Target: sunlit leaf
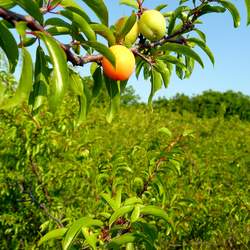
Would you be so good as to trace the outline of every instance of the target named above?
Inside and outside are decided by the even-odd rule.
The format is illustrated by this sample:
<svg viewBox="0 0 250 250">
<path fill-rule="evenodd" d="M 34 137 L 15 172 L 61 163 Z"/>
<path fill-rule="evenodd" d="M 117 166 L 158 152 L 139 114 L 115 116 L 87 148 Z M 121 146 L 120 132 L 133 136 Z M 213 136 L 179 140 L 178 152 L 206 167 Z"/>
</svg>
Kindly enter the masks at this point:
<svg viewBox="0 0 250 250">
<path fill-rule="evenodd" d="M 108 27 L 103 24 L 90 24 L 91 27 L 94 31 L 95 32 L 103 37 L 108 41 L 109 45 L 110 46 L 114 45 L 116 42 L 116 41 L 115 37 L 113 33 Z"/>
<path fill-rule="evenodd" d="M 65 250 L 69 249 L 74 240 L 77 236 L 81 229 L 81 228 L 85 227 L 84 228 L 88 227 L 97 226 L 101 227 L 103 225 L 102 221 L 93 219 L 88 217 L 83 217 L 83 218 L 76 220 L 69 228 L 62 242 L 63 250 Z"/>
<path fill-rule="evenodd" d="M 18 105 L 27 100 L 32 89 L 33 79 L 33 68 L 32 59 L 30 53 L 24 48 L 22 48 L 23 65 L 22 66 L 21 75 L 19 83 L 14 95 L 14 96 L 8 99 L 3 101 L 0 106 L 1 109 L 8 109 Z"/>
<path fill-rule="evenodd" d="M 223 5 L 223 7 L 224 7 L 229 10 L 232 16 L 234 23 L 234 27 L 237 28 L 240 24 L 240 16 L 239 12 L 235 6 L 234 4 L 229 1 L 224 0 L 220 0 L 219 3 Z"/>
<path fill-rule="evenodd" d="M 66 56 L 64 52 L 56 40 L 48 35 L 47 35 L 43 33 L 39 33 L 39 34 L 41 38 L 44 42 L 48 50 L 53 67 L 52 79 L 50 81 L 50 86 L 49 101 L 50 107 L 53 112 L 55 112 L 60 105 L 62 101 L 65 91 L 66 87 L 68 83 L 69 76 Z"/>
<path fill-rule="evenodd" d="M 90 7 L 101 21 L 101 22 L 107 26 L 109 25 L 108 22 L 109 22 L 108 17 L 108 10 L 103 0 L 81 0 Z"/>
<path fill-rule="evenodd" d="M 15 0 L 16 3 L 26 11 L 30 15 L 36 20 L 41 23 L 43 23 L 43 16 L 41 12 L 39 7 L 36 2 L 32 1 L 22 0 Z"/>
<path fill-rule="evenodd" d="M 204 68 L 204 65 L 199 55 L 189 47 L 185 45 L 176 44 L 172 43 L 168 43 L 164 45 L 163 44 L 164 49 L 171 51 L 173 51 L 177 53 L 192 57 L 195 60 Z"/>
<path fill-rule="evenodd" d="M 136 9 L 138 9 L 139 6 L 137 1 L 135 0 L 120 0 L 119 3 L 119 4 L 126 5 L 132 7 Z"/>
<path fill-rule="evenodd" d="M 58 228 L 60 229 L 56 229 L 51 231 L 46 234 L 39 240 L 38 245 L 39 246 L 46 242 L 50 240 L 57 239 L 59 239 L 63 237 L 67 231 L 67 228 Z"/>
<path fill-rule="evenodd" d="M 125 216 L 125 215 L 133 210 L 134 206 L 130 205 L 132 206 L 123 206 L 115 210 L 115 211 L 111 216 L 109 220 L 109 227 L 111 227 L 114 222 L 119 218 Z"/>
<path fill-rule="evenodd" d="M 69 10 L 63 10 L 59 12 L 61 13 L 60 14 L 67 18 L 76 24 L 78 24 L 77 25 L 87 38 L 88 40 L 92 41 L 96 40 L 95 32 L 93 30 L 90 25 L 83 17 L 76 13 Z"/>
</svg>

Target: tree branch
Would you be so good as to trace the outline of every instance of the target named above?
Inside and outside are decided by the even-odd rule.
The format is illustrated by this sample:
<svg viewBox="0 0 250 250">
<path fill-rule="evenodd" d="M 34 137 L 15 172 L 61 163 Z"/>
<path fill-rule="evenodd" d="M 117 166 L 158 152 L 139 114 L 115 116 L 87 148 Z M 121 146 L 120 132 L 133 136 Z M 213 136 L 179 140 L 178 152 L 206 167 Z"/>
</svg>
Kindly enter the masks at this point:
<svg viewBox="0 0 250 250">
<path fill-rule="evenodd" d="M 33 31 L 38 31 L 48 34 L 46 35 L 51 35 L 44 28 L 43 26 L 38 23 L 35 19 L 30 16 L 25 16 L 0 7 L 0 16 L 14 26 L 20 21 L 26 22 L 28 28 Z M 82 66 L 87 63 L 92 62 L 96 62 L 101 60 L 103 56 L 101 55 L 89 55 L 81 57 L 76 55 L 70 51 L 70 46 L 63 44 L 58 41 L 61 47 L 64 51 L 67 57 L 67 60 L 73 64 L 75 66 Z"/>
</svg>

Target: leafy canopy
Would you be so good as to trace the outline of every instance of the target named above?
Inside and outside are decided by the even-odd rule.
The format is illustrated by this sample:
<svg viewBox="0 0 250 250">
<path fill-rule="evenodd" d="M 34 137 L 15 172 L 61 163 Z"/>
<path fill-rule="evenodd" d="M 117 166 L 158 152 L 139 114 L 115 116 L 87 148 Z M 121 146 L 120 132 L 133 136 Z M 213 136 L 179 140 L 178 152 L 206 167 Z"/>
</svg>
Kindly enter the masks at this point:
<svg viewBox="0 0 250 250">
<path fill-rule="evenodd" d="M 111 121 L 120 104 L 120 94 L 128 82 L 112 81 L 103 74 L 101 63 L 103 55 L 115 66 L 115 58 L 108 47 L 117 43 L 123 43 L 127 34 L 147 8 L 147 1 L 141 0 L 120 0 L 120 4 L 131 7 L 131 15 L 119 29 L 109 23 L 109 13 L 104 0 L 36 0 L 32 1 L 18 0 L 0 0 L 0 46 L 8 60 L 10 74 L 15 71 L 19 58 L 23 62 L 20 79 L 14 96 L 10 98 L 4 95 L 6 85 L 1 82 L 0 105 L 1 109 L 7 110 L 28 101 L 34 116 L 38 113 L 41 107 L 48 104 L 51 111 L 55 112 L 59 110 L 66 92 L 70 92 L 79 99 L 79 122 L 85 119 L 93 100 L 105 86 L 110 98 L 110 105 L 108 109 L 107 120 Z M 180 0 L 177 8 L 173 10 L 168 8 L 167 1 L 163 1 L 162 5 L 154 6 L 156 10 L 161 12 L 165 18 L 167 25 L 165 34 L 160 40 L 152 42 L 148 40 L 140 34 L 130 49 L 136 57 L 136 65 L 135 74 L 137 79 L 141 73 L 145 79 L 149 79 L 151 84 L 151 92 L 148 98 L 149 105 L 152 105 L 152 100 L 156 92 L 163 87 L 167 88 L 170 80 L 171 74 L 175 73 L 181 79 L 190 77 L 196 63 L 204 67 L 203 61 L 194 48 L 198 47 L 206 53 L 213 65 L 214 57 L 206 42 L 206 35 L 201 29 L 203 16 L 213 13 L 223 13 L 227 11 L 231 12 L 234 27 L 237 28 L 240 24 L 240 13 L 232 2 L 228 0 Z M 91 62 L 91 76 L 94 81 L 93 87 L 89 89 L 78 74 L 72 67 L 77 66 L 82 66 Z M 81 1 L 94 12 L 99 21 L 95 23 L 82 6 Z M 245 0 L 247 12 L 247 24 L 250 24 L 250 0 Z M 21 15 L 12 10 L 17 5 L 28 15 Z M 31 46 L 36 47 L 36 54 L 33 62 L 29 50 Z M 20 36 L 13 35 L 16 31 Z"/>
</svg>

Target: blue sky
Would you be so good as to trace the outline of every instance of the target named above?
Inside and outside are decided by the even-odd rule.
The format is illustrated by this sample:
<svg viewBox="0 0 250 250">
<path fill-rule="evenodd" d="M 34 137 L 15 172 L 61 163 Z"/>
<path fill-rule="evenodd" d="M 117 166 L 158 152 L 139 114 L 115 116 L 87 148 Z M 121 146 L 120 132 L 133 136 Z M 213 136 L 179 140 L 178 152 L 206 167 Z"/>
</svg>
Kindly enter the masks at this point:
<svg viewBox="0 0 250 250">
<path fill-rule="evenodd" d="M 203 69 L 197 64 L 193 73 L 189 79 L 182 80 L 178 79 L 173 73 L 169 88 L 160 90 L 156 96 L 156 98 L 160 96 L 170 97 L 179 92 L 191 95 L 200 93 L 205 90 L 210 89 L 221 91 L 231 90 L 240 91 L 246 94 L 250 95 L 250 26 L 246 26 L 246 11 L 244 1 L 245 0 L 233 1 L 240 11 L 242 20 L 239 28 L 235 29 L 233 26 L 233 22 L 230 13 L 226 12 L 221 14 L 212 14 L 202 18 L 204 23 L 199 28 L 207 34 L 207 44 L 215 55 L 215 66 L 212 65 L 203 52 L 200 53 L 206 67 Z M 105 0 L 111 14 L 110 19 L 111 23 L 118 19 L 122 15 L 129 15 L 131 11 L 131 8 L 120 6 L 117 1 Z M 150 91 L 150 86 L 149 82 L 145 82 L 141 77 L 138 81 L 135 77 L 131 77 L 130 83 L 141 97 L 143 101 L 146 101 Z M 145 0 L 144 5 L 149 8 L 156 6 L 161 3 L 166 3 L 170 5 L 165 10 L 173 10 L 178 1 L 168 0 Z"/>
<path fill-rule="evenodd" d="M 178 93 L 183 93 L 189 95 L 198 94 L 205 90 L 211 89 L 221 91 L 231 90 L 243 92 L 245 94 L 250 95 L 250 45 L 250 26 L 246 26 L 246 12 L 244 0 L 233 1 L 239 10 L 242 18 L 240 27 L 236 29 L 233 26 L 233 22 L 229 11 L 222 14 L 214 14 L 208 15 L 202 19 L 204 23 L 200 25 L 200 29 L 207 34 L 207 44 L 215 55 L 215 65 L 213 66 L 203 52 L 199 51 L 206 67 L 203 69 L 197 64 L 193 73 L 189 79 L 180 80 L 173 74 L 168 88 L 160 90 L 156 95 L 155 100 L 160 96 L 170 97 Z M 122 16 L 131 14 L 132 9 L 128 7 L 119 4 L 119 0 L 104 0 L 109 10 L 110 16 L 110 24 L 113 24 Z M 138 81 L 134 76 L 129 79 L 129 84 L 133 86 L 137 94 L 141 97 L 142 101 L 147 101 L 150 91 L 150 83 L 144 80 L 141 76 Z M 179 1 L 177 0 L 144 0 L 144 6 L 148 8 L 153 8 L 161 3 L 169 4 L 165 11 L 174 10 Z M 81 0 L 76 0 L 76 2 L 83 6 L 93 19 L 97 20 L 93 13 L 85 6 Z M 88 74 L 88 66 L 80 69 L 83 75 Z"/>
</svg>

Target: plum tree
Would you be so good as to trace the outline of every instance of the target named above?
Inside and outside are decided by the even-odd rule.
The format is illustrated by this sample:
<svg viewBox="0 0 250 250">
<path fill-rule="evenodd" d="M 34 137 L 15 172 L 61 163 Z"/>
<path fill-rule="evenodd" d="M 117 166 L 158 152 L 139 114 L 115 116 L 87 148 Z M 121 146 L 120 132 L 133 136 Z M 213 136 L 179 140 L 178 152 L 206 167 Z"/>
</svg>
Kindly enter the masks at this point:
<svg viewBox="0 0 250 250">
<path fill-rule="evenodd" d="M 102 86 L 106 86 L 109 95 L 111 99 L 109 111 L 109 118 L 113 116 L 119 105 L 118 97 L 121 89 L 116 87 L 113 79 L 120 79 L 115 77 L 104 77 L 102 64 L 107 75 L 107 71 L 103 63 L 103 56 L 114 66 L 117 62 L 122 62 L 122 56 L 116 55 L 108 48 L 118 44 L 122 44 L 130 48 L 136 59 L 136 68 L 135 72 L 137 77 L 142 73 L 144 78 L 150 80 L 151 90 L 148 101 L 151 105 L 154 94 L 163 86 L 167 87 L 174 70 L 178 77 L 182 79 L 191 76 L 196 62 L 204 67 L 202 59 L 195 49 L 198 45 L 207 55 L 213 64 L 215 58 L 206 43 L 206 36 L 201 29 L 201 17 L 213 13 L 222 13 L 228 10 L 232 15 L 234 27 L 238 27 L 240 23 L 240 14 L 235 5 L 230 0 L 182 0 L 176 9 L 166 11 L 167 4 L 165 2 L 155 7 L 155 10 L 148 9 L 144 0 L 120 0 L 120 4 L 134 8 L 129 17 L 121 19 L 122 25 L 109 25 L 109 12 L 104 0 L 35 0 L 31 1 L 17 0 L 0 0 L 0 47 L 7 57 L 11 74 L 15 71 L 18 61 L 22 57 L 22 68 L 19 82 L 14 95 L 10 98 L 1 93 L 0 108 L 7 110 L 24 103 L 28 104 L 33 114 L 38 114 L 41 107 L 48 104 L 51 111 L 56 112 L 60 106 L 66 92 L 71 90 L 79 99 L 79 110 L 86 115 L 91 104 L 91 98 L 97 95 Z M 80 76 L 71 67 L 92 63 L 91 75 L 94 81 L 93 89 L 87 92 Z M 80 2 L 91 8 L 99 20 L 95 22 L 86 13 Z M 250 24 L 250 0 L 245 0 L 247 12 L 247 24 Z M 30 47 L 36 48 L 35 60 L 30 53 Z M 137 23 L 139 23 L 140 33 L 137 40 Z M 0 83 L 4 94 L 5 84 Z M 83 115 L 80 119 L 87 117 Z M 21 9 L 21 13 L 17 13 Z"/>
</svg>

